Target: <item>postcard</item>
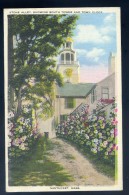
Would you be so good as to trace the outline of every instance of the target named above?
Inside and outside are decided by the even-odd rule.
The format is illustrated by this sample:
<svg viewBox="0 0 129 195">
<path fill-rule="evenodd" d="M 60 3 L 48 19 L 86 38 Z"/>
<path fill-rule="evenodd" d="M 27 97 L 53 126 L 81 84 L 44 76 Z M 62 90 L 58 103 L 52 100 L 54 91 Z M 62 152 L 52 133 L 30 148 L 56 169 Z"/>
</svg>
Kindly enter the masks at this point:
<svg viewBox="0 0 129 195">
<path fill-rule="evenodd" d="M 121 66 L 121 48 L 120 7 L 102 7 L 96 8 L 90 7 L 84 8 L 58 8 L 4 9 L 4 36 L 5 98 L 5 118 L 6 184 L 6 192 L 13 192 L 80 191 L 114 191 L 123 189 L 122 154 L 122 113 Z"/>
</svg>

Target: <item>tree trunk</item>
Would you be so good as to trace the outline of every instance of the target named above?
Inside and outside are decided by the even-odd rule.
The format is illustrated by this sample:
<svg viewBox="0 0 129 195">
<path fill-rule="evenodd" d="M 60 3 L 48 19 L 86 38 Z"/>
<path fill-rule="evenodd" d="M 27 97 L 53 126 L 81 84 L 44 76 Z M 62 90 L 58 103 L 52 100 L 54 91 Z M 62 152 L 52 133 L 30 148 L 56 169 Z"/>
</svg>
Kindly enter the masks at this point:
<svg viewBox="0 0 129 195">
<path fill-rule="evenodd" d="M 35 107 L 35 124 L 36 122 L 35 126 L 37 130 L 37 109 Z"/>
<path fill-rule="evenodd" d="M 21 113 L 21 108 L 22 104 L 21 95 L 22 88 L 20 88 L 18 95 L 18 97 L 17 102 L 18 100 L 17 111 L 16 116 L 19 116 Z"/>
</svg>

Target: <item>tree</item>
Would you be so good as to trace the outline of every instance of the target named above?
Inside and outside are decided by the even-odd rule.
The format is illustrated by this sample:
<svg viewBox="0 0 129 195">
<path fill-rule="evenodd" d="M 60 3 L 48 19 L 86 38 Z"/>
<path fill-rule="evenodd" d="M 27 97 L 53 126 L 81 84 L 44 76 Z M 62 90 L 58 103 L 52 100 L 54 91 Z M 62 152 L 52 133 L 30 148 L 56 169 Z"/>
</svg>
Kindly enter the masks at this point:
<svg viewBox="0 0 129 195">
<path fill-rule="evenodd" d="M 72 32 L 75 27 L 75 23 L 77 19 L 77 15 L 11 15 L 8 19 L 9 24 L 8 29 L 8 39 L 9 47 L 8 51 L 9 71 L 9 85 L 12 90 L 15 93 L 18 106 L 17 107 L 17 114 L 21 113 L 20 112 L 21 108 L 22 97 L 25 97 L 37 103 L 41 102 L 44 106 L 47 105 L 52 106 L 52 100 L 54 89 L 54 83 L 60 86 L 62 85 L 62 78 L 60 74 L 56 70 L 56 60 L 54 59 L 58 54 L 59 50 L 61 46 L 65 41 L 68 35 L 72 36 Z M 37 97 L 42 97 L 42 100 Z M 34 85 L 30 85 L 31 82 Z M 15 42 L 13 41 L 15 37 Z"/>
</svg>

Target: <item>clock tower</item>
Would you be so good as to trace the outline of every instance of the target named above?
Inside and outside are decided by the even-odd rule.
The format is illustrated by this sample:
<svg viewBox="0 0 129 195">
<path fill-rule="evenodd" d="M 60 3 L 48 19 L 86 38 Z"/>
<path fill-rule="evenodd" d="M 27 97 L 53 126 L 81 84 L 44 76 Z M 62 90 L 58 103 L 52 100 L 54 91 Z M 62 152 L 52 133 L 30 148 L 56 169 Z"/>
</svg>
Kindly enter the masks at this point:
<svg viewBox="0 0 129 195">
<path fill-rule="evenodd" d="M 80 66 L 78 61 L 77 60 L 76 56 L 76 52 L 73 48 L 73 42 L 72 38 L 68 37 L 66 40 L 66 42 L 63 46 L 62 50 L 60 51 L 59 62 L 57 69 L 59 73 L 60 72 L 63 76 L 64 78 L 64 82 L 70 82 L 74 84 L 77 83 L 79 83 Z"/>
</svg>

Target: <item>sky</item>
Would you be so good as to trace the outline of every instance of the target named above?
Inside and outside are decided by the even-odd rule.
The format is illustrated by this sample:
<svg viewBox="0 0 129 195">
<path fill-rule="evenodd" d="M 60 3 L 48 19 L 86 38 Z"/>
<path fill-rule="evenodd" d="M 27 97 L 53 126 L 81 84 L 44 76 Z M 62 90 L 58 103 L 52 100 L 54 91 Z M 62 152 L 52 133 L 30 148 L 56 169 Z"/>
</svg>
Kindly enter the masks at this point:
<svg viewBox="0 0 129 195">
<path fill-rule="evenodd" d="M 108 75 L 108 60 L 110 52 L 116 53 L 116 14 L 114 13 L 86 13 L 84 14 L 79 14 L 79 19 L 78 19 L 76 24 L 76 28 L 74 31 L 74 36 L 72 37 L 74 41 L 74 49 L 76 49 L 77 55 L 77 59 L 79 60 L 80 66 L 80 82 L 98 82 L 104 78 Z"/>
</svg>

